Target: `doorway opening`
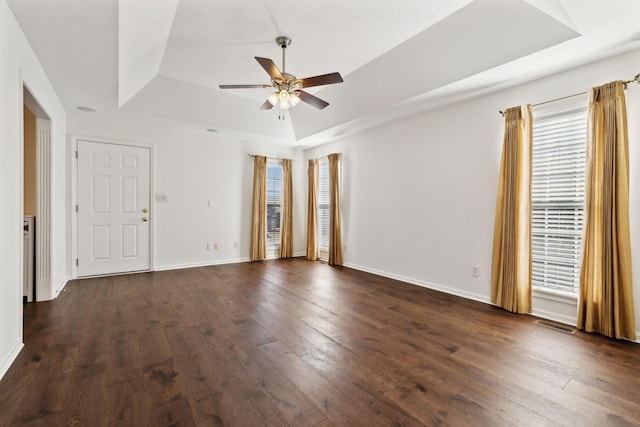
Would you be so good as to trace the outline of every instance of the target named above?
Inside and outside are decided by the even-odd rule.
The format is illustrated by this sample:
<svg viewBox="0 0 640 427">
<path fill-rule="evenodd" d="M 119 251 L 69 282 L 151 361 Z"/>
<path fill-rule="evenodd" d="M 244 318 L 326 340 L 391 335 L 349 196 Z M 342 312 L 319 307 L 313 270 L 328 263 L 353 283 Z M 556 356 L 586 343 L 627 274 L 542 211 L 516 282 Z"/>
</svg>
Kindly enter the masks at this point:
<svg viewBox="0 0 640 427">
<path fill-rule="evenodd" d="M 24 217 L 23 232 L 23 302 L 39 301 L 48 298 L 50 285 L 50 213 L 51 209 L 50 190 L 51 148 L 51 121 L 49 116 L 25 84 L 23 84 L 23 210 Z"/>
</svg>

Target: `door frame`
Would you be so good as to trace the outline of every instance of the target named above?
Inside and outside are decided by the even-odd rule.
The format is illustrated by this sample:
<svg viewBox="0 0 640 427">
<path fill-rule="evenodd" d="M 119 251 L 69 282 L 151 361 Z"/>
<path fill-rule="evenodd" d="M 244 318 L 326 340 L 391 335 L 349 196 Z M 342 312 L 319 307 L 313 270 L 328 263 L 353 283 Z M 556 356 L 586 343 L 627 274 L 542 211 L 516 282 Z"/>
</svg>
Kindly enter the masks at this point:
<svg viewBox="0 0 640 427">
<path fill-rule="evenodd" d="M 76 209 L 78 202 L 78 160 L 76 156 L 78 148 L 78 141 L 83 141 L 124 146 L 143 148 L 149 149 L 149 202 L 152 220 L 149 223 L 149 271 L 155 271 L 155 199 L 153 196 L 155 193 L 155 154 L 153 145 L 133 141 L 109 138 L 85 136 L 81 135 L 71 135 L 71 140 L 69 146 L 68 155 L 70 160 L 71 184 L 69 212 L 72 212 L 70 228 L 70 240 L 71 254 L 70 258 L 71 266 L 71 274 L 73 279 L 78 279 L 78 267 L 76 261 L 78 258 L 78 213 Z"/>
<path fill-rule="evenodd" d="M 21 105 L 26 105 L 34 114 L 36 118 L 36 207 L 35 245 L 34 250 L 35 258 L 34 267 L 35 271 L 34 278 L 35 295 L 34 302 L 44 301 L 55 297 L 57 293 L 51 280 L 51 175 L 52 165 L 51 156 L 52 122 L 49 115 L 25 80 L 21 80 Z M 21 146 L 20 150 L 21 154 L 20 178 L 21 184 L 20 192 L 21 196 L 21 222 L 24 215 L 23 207 L 24 203 L 24 117 L 21 113 L 20 138 Z M 21 275 L 20 284 L 21 289 L 23 279 Z"/>
</svg>

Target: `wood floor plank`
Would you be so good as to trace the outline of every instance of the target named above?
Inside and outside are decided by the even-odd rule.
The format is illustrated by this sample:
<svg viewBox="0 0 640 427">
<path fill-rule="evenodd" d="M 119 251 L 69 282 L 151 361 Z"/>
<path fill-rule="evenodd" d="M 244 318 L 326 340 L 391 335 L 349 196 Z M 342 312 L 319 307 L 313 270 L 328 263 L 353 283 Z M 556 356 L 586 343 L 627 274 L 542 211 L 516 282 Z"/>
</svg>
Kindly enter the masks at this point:
<svg viewBox="0 0 640 427">
<path fill-rule="evenodd" d="M 24 305 L 25 347 L 0 383 L 0 427 L 76 425 L 99 426 L 415 426 L 424 425 L 551 426 L 640 426 L 640 351 L 638 345 L 581 332 L 570 336 L 535 324 L 532 316 L 514 315 L 492 306 L 346 268 L 335 268 L 319 262 L 291 259 L 137 274 L 72 281 L 55 301 Z"/>
</svg>

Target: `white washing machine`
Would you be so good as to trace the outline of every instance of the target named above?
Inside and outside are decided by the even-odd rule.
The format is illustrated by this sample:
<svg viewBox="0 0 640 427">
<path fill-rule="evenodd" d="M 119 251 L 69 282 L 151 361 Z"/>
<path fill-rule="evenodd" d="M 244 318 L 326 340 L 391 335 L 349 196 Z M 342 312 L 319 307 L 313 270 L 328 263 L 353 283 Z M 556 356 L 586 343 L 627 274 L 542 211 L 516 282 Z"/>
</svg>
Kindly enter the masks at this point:
<svg viewBox="0 0 640 427">
<path fill-rule="evenodd" d="M 34 298 L 35 268 L 35 215 L 24 215 L 23 238 L 24 247 L 23 252 L 23 302 L 32 302 Z"/>
</svg>

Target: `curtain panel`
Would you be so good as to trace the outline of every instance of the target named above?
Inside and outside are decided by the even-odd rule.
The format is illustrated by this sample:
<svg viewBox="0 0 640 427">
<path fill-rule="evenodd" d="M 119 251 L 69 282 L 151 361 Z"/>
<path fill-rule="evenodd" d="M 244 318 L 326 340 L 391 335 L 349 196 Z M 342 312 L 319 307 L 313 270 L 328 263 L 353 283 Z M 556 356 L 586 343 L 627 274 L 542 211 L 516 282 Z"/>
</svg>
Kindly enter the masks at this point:
<svg viewBox="0 0 640 427">
<path fill-rule="evenodd" d="M 330 206 L 330 223 L 329 246 L 329 251 L 328 264 L 341 266 L 343 264 L 342 253 L 341 233 L 340 212 L 340 197 L 339 172 L 341 153 L 333 153 L 328 155 L 329 165 L 329 184 Z"/>
<path fill-rule="evenodd" d="M 253 184 L 252 215 L 250 258 L 253 261 L 266 259 L 266 180 L 267 158 L 264 156 L 254 156 Z"/>
<path fill-rule="evenodd" d="M 281 231 L 280 254 L 280 258 L 291 258 L 293 255 L 293 237 L 292 218 L 293 214 L 292 163 L 292 159 L 282 159 L 282 196 L 281 219 Z"/>
<path fill-rule="evenodd" d="M 578 327 L 588 332 L 597 332 L 609 337 L 636 339 L 633 298 L 631 252 L 629 225 L 629 166 L 626 106 L 623 81 L 616 81 L 590 90 L 587 147 L 587 160 L 585 206 L 585 217 L 578 311 Z"/>
<path fill-rule="evenodd" d="M 532 115 L 530 105 L 509 108 L 506 112 L 504 140 L 496 206 L 491 279 L 492 289 L 492 302 L 513 313 L 529 313 L 531 309 L 531 227 Z"/>
<path fill-rule="evenodd" d="M 307 249 L 306 256 L 307 260 L 314 261 L 318 259 L 317 222 L 317 208 L 318 178 L 318 159 L 310 159 L 308 163 L 308 207 L 307 230 Z"/>
</svg>

